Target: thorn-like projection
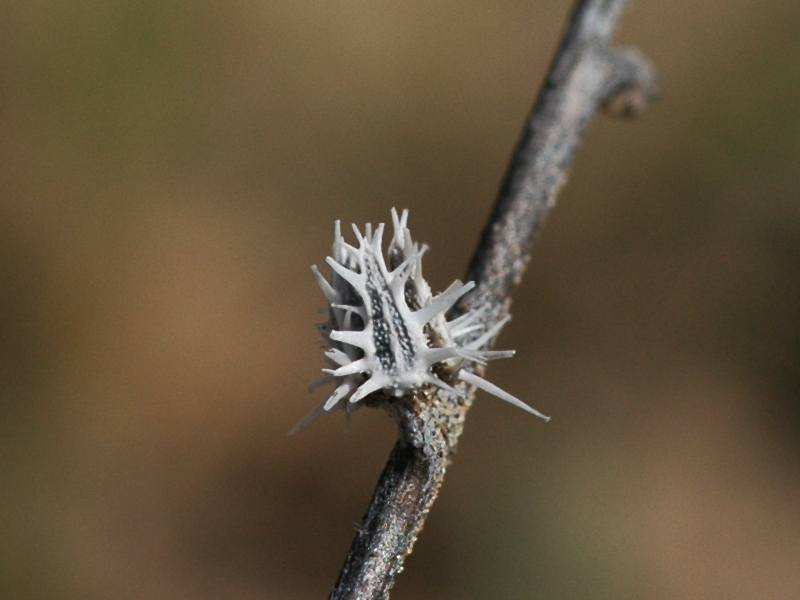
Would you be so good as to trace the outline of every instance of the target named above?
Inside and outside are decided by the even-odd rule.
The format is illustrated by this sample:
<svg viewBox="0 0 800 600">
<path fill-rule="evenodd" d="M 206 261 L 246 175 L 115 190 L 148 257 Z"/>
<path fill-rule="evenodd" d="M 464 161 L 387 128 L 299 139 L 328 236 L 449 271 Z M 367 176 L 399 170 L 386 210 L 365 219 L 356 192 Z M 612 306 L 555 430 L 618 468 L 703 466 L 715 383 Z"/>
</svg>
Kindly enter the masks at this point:
<svg viewBox="0 0 800 600">
<path fill-rule="evenodd" d="M 513 356 L 513 351 L 486 350 L 487 346 L 510 317 L 487 326 L 485 311 L 479 308 L 448 322 L 446 313 L 476 284 L 456 281 L 436 297 L 422 275 L 422 257 L 428 247 L 412 241 L 408 226 L 408 210 L 400 215 L 392 208 L 393 235 L 385 259 L 382 247 L 384 223 L 373 229 L 369 223 L 362 230 L 352 225 L 359 246 L 351 246 L 342 238 L 340 222 L 336 221 L 332 256 L 325 259 L 332 271 L 328 281 L 314 265 L 312 272 L 328 303 L 328 320 L 319 326 L 327 362 L 323 378 L 311 384 L 310 389 L 329 383 L 335 384 L 335 390 L 288 433 L 297 432 L 323 413 L 339 408 L 348 414 L 360 407 L 367 396 L 380 391 L 397 398 L 434 385 L 456 397 L 464 397 L 465 393 L 454 385 L 461 380 L 544 419 L 549 419 L 520 400 L 463 367 L 467 363 L 486 365 L 486 361 Z"/>
<path fill-rule="evenodd" d="M 459 373 L 459 378 L 466 382 L 511 404 L 547 421 L 551 418 L 543 414 L 529 406 L 517 398 L 506 392 L 483 378 L 462 369 Z"/>
</svg>

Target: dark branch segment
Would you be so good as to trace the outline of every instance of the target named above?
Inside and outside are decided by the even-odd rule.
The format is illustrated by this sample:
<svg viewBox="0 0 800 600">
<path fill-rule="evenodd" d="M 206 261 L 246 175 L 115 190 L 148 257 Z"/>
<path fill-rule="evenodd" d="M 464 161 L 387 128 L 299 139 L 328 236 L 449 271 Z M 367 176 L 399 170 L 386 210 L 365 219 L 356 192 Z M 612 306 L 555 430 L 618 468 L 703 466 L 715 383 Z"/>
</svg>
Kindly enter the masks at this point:
<svg viewBox="0 0 800 600">
<path fill-rule="evenodd" d="M 444 468 L 441 458 L 432 460 L 421 456 L 419 450 L 401 441 L 394 448 L 382 473 L 376 489 L 330 599 L 335 600 L 353 600 L 386 598 L 395 578 L 412 546 L 440 486 Z"/>
<path fill-rule="evenodd" d="M 541 223 L 553 205 L 590 119 L 601 108 L 618 115 L 637 115 L 657 91 L 657 78 L 651 65 L 635 50 L 615 51 L 608 49 L 615 25 L 626 0 L 579 0 L 561 46 L 515 150 L 501 190 L 468 271 L 466 281 L 474 281 L 477 286 L 460 301 L 454 311 L 463 313 L 481 306 L 486 312 L 486 322 L 497 322 L 506 308 L 514 287 L 519 283 Z M 464 417 L 474 397 L 475 387 L 470 385 L 468 397 L 458 403 L 444 390 L 412 399 L 413 410 L 401 409 L 396 400 L 387 406 L 399 425 L 400 439 L 390 457 L 330 598 L 334 600 L 385 599 L 422 526 L 443 480 L 445 470 L 463 427 Z"/>
</svg>

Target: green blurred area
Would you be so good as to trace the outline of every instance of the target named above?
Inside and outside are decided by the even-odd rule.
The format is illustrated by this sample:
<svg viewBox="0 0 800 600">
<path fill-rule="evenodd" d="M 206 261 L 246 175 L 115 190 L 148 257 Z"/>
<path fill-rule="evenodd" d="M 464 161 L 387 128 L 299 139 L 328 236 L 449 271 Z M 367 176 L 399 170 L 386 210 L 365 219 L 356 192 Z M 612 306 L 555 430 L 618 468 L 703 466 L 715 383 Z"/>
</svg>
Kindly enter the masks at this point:
<svg viewBox="0 0 800 600">
<path fill-rule="evenodd" d="M 104 2 L 1 2 L 0 8 L 0 599 L 326 598 L 395 436 L 387 416 L 367 410 L 356 412 L 345 436 L 340 415 L 327 416 L 292 439 L 284 433 L 320 399 L 304 391 L 323 365 L 313 325 L 323 300 L 307 269 L 329 253 L 333 222 L 385 222 L 392 206 L 410 208 L 412 234 L 430 245 L 425 272 L 438 290 L 463 274 L 521 128 L 561 34 L 571 3 L 563 2 Z M 800 584 L 800 11 L 795 1 L 670 3 L 632 1 L 622 22 L 618 43 L 638 46 L 661 70 L 663 98 L 642 117 L 629 123 L 600 116 L 594 121 L 512 306 L 514 320 L 499 341 L 518 355 L 490 369 L 490 379 L 554 418 L 546 425 L 483 395 L 471 412 L 455 463 L 392 598 L 515 598 L 782 599 L 795 597 Z"/>
</svg>

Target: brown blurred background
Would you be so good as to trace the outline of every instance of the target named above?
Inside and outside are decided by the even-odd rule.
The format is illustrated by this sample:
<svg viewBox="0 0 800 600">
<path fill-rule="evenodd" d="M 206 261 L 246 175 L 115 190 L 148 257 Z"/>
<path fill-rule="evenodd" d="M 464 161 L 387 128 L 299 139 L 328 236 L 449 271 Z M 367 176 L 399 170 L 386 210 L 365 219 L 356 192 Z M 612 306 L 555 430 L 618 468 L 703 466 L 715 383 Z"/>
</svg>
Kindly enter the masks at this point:
<svg viewBox="0 0 800 600">
<path fill-rule="evenodd" d="M 0 599 L 309 599 L 326 598 L 395 436 L 390 420 L 378 411 L 358 411 L 345 435 L 341 413 L 324 417 L 294 438 L 284 434 L 322 397 L 304 390 L 324 365 L 313 325 L 323 300 L 308 271 L 330 251 L 333 221 L 386 221 L 391 206 L 410 208 L 414 237 L 431 244 L 425 270 L 437 290 L 463 274 L 518 135 L 572 6 L 569 1 L 373 2 L 234 2 L 4 0 L 0 12 Z M 499 342 L 518 355 L 490 369 L 491 379 L 554 418 L 548 425 L 485 395 L 475 405 L 441 496 L 392 596 L 398 599 L 784 599 L 800 597 L 800 13 L 796 0 L 673 2 L 637 0 L 628 8 L 617 40 L 640 47 L 661 69 L 663 99 L 638 121 L 595 119 L 512 307 L 515 319 Z"/>
</svg>

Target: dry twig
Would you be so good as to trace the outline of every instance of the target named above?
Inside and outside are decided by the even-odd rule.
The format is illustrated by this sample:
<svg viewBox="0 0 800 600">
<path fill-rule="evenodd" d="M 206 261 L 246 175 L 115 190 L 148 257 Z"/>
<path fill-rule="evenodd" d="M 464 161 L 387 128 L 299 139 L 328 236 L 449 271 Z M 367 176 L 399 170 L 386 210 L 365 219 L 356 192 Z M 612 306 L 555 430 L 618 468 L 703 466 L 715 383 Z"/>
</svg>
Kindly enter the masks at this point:
<svg viewBox="0 0 800 600">
<path fill-rule="evenodd" d="M 658 90 L 654 68 L 636 51 L 610 49 L 612 34 L 625 0 L 580 0 L 577 4 L 562 43 L 511 160 L 510 167 L 466 277 L 478 285 L 456 308 L 462 312 L 479 306 L 484 308 L 487 322 L 496 322 L 507 310 L 513 288 L 519 283 L 540 224 L 554 202 L 589 120 L 601 106 L 613 114 L 629 116 L 638 114 Z M 370 403 L 387 408 L 398 424 L 401 436 L 390 456 L 330 598 L 334 600 L 385 599 L 413 545 L 439 489 L 476 390 L 470 388 L 466 399 L 454 402 L 453 397 L 439 391 L 389 401 L 380 397 Z"/>
</svg>

